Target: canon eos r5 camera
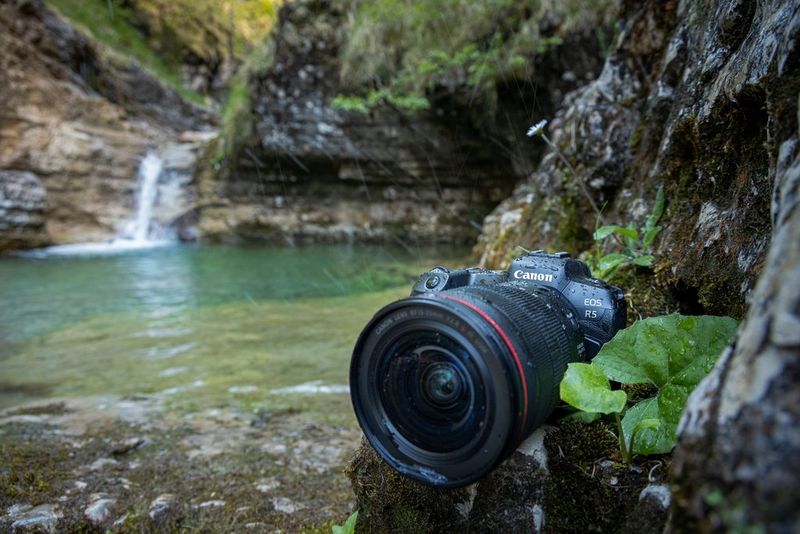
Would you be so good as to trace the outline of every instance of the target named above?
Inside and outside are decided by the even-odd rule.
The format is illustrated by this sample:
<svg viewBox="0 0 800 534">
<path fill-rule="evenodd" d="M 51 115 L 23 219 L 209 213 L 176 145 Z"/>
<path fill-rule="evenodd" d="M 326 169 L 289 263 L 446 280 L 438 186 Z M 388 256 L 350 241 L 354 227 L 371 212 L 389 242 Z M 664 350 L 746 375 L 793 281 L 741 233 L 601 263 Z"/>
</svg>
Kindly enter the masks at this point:
<svg viewBox="0 0 800 534">
<path fill-rule="evenodd" d="M 365 327 L 354 348 L 350 371 L 351 394 L 356 416 L 370 444 L 395 470 L 422 482 L 443 487 L 458 487 L 476 481 L 503 460 L 550 415 L 558 402 L 560 382 L 568 363 L 587 361 L 626 324 L 626 307 L 622 290 L 592 277 L 586 264 L 563 253 L 548 254 L 536 250 L 514 260 L 508 271 L 489 271 L 476 268 L 452 270 L 439 266 L 422 275 L 409 296 L 382 308 Z"/>
</svg>

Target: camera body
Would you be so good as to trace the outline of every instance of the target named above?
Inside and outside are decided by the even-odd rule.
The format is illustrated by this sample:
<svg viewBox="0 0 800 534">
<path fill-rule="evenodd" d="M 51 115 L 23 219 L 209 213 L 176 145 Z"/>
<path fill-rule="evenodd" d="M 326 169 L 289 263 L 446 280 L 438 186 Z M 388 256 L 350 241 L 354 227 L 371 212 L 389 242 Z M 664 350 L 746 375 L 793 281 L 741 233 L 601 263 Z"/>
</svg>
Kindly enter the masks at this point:
<svg viewBox="0 0 800 534">
<path fill-rule="evenodd" d="M 409 297 L 389 304 L 377 312 L 356 341 L 350 367 L 350 390 L 355 414 L 370 444 L 391 467 L 417 481 L 441 487 L 461 487 L 480 479 L 511 454 L 553 411 L 559 402 L 559 384 L 569 363 L 588 360 L 626 324 L 626 307 L 622 290 L 592 277 L 587 265 L 563 253 L 549 254 L 537 250 L 515 259 L 507 271 L 436 267 L 420 276 Z"/>
<path fill-rule="evenodd" d="M 575 311 L 567 310 L 567 316 L 573 315 L 584 335 L 584 345 L 578 349 L 586 360 L 595 356 L 601 347 L 626 325 L 626 307 L 623 291 L 591 276 L 590 270 L 584 262 L 572 258 L 565 252 L 551 254 L 539 250 L 529 252 L 513 261 L 507 271 L 500 271 L 471 268 L 452 270 L 439 266 L 421 275 L 411 290 L 412 296 L 475 285 L 482 286 L 512 282 L 555 290 L 566 299 Z"/>
</svg>

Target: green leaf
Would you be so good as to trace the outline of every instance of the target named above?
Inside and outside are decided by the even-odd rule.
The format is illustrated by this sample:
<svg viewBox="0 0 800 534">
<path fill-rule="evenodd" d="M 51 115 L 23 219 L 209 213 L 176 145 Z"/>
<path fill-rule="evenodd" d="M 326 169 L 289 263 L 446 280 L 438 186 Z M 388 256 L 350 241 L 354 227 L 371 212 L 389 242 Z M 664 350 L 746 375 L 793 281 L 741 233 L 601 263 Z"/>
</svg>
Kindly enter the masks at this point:
<svg viewBox="0 0 800 534">
<path fill-rule="evenodd" d="M 662 226 L 655 226 L 650 228 L 643 228 L 645 234 L 643 239 L 642 246 L 643 249 L 648 249 L 652 244 L 655 238 L 662 229 Z"/>
<path fill-rule="evenodd" d="M 648 217 L 643 228 L 646 235 L 650 230 L 655 228 L 663 213 L 665 201 L 663 186 L 659 186 L 656 195 L 656 199 L 651 213 Z"/>
<path fill-rule="evenodd" d="M 594 240 L 599 241 L 615 233 L 635 240 L 638 239 L 638 235 L 635 229 L 625 227 L 616 225 L 605 225 L 607 226 L 602 226 L 596 229 L 594 233 Z"/>
<path fill-rule="evenodd" d="M 358 511 L 356 511 L 352 514 L 351 514 L 344 524 L 340 526 L 338 525 L 332 525 L 332 534 L 354 534 L 358 515 Z"/>
<path fill-rule="evenodd" d="M 603 272 L 607 272 L 625 263 L 629 262 L 631 258 L 625 255 L 621 254 L 613 253 L 615 254 L 609 254 L 601 258 L 598 263 L 598 268 Z"/>
<path fill-rule="evenodd" d="M 654 258 L 652 255 L 642 255 L 634 258 L 632 261 L 633 264 L 640 266 L 648 267 L 652 265 Z"/>
<path fill-rule="evenodd" d="M 590 364 L 580 363 L 570 363 L 560 384 L 560 393 L 561 399 L 576 408 L 585 412 L 618 413 L 624 409 L 627 401 L 627 394 L 619 390 L 612 392 L 609 381 L 600 369 Z"/>
<path fill-rule="evenodd" d="M 654 448 L 653 442 L 659 436 L 658 431 L 663 424 L 661 420 L 657 418 L 639 418 L 633 426 L 631 431 L 625 433 L 626 437 L 629 441 L 628 446 L 629 450 L 633 450 L 634 446 L 638 450 Z M 625 424 L 623 420 L 623 431 L 625 431 Z"/>
<path fill-rule="evenodd" d="M 626 244 L 628 249 L 634 250 L 637 248 L 638 234 L 635 225 L 632 223 L 626 228 L 627 232 L 619 232 L 624 235 Z"/>
<path fill-rule="evenodd" d="M 625 435 L 629 437 L 639 422 L 645 419 L 659 419 L 662 423 L 657 429 L 645 428 L 639 431 L 640 437 L 632 445 L 632 452 L 640 454 L 668 453 L 674 446 L 676 429 L 689 395 L 699 382 L 712 368 L 735 332 L 738 322 L 728 317 L 672 315 L 656 317 L 638 321 L 628 328 L 617 333 L 615 337 L 601 348 L 592 365 L 602 369 L 608 379 L 628 384 L 651 383 L 660 388 L 656 397 L 642 401 L 627 411 L 622 422 Z"/>
<path fill-rule="evenodd" d="M 588 424 L 597 420 L 601 417 L 602 414 L 594 412 L 577 411 L 561 418 L 562 421 L 572 421 L 584 424 Z"/>
</svg>

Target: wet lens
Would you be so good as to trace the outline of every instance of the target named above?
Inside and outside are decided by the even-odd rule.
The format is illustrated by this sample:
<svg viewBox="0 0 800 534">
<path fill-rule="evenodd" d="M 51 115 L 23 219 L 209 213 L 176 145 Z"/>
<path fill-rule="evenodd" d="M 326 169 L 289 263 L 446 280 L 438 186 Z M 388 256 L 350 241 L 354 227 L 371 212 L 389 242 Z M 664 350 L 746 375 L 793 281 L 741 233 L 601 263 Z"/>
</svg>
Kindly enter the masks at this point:
<svg viewBox="0 0 800 534">
<path fill-rule="evenodd" d="M 431 403 L 444 407 L 450 405 L 457 399 L 461 389 L 461 381 L 452 365 L 448 364 L 443 364 L 430 367 L 425 373 L 422 386 L 427 398 Z"/>
<path fill-rule="evenodd" d="M 582 336 L 571 305 L 558 293 L 550 289 L 506 283 L 489 286 L 473 286 L 412 297 L 394 303 L 381 310 L 365 328 L 356 344 L 351 365 L 351 394 L 357 418 L 373 448 L 395 469 L 425 483 L 448 487 L 461 486 L 477 480 L 510 454 L 551 412 L 558 398 L 558 385 L 568 362 L 582 359 Z"/>
</svg>

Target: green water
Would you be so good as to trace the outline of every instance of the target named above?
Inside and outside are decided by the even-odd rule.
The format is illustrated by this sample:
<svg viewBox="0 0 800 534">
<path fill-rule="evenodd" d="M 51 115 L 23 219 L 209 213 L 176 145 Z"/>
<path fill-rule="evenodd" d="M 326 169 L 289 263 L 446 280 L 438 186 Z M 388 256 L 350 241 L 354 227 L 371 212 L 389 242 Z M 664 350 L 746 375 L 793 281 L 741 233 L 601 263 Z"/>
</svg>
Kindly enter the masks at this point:
<svg viewBox="0 0 800 534">
<path fill-rule="evenodd" d="M 36 258 L 0 257 L 0 407 L 44 397 L 67 397 L 91 395 L 154 395 L 172 407 L 191 410 L 233 404 L 248 409 L 287 409 L 312 410 L 334 417 L 351 417 L 348 396 L 342 393 L 280 394 L 273 390 L 315 381 L 326 387 L 347 385 L 347 368 L 352 345 L 360 329 L 379 307 L 406 294 L 419 273 L 438 263 L 457 263 L 448 258 L 465 256 L 455 251 L 409 251 L 380 248 L 316 247 L 291 249 L 178 246 L 102 256 Z"/>
</svg>

